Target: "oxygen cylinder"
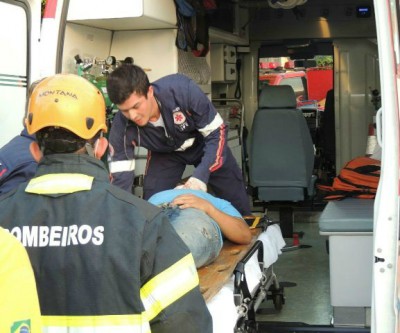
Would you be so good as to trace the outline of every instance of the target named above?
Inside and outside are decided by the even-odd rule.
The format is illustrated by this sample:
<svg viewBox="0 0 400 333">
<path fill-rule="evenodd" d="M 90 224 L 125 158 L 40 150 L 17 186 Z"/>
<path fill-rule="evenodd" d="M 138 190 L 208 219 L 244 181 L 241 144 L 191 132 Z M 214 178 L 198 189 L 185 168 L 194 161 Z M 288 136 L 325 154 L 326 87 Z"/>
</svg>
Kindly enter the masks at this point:
<svg viewBox="0 0 400 333">
<path fill-rule="evenodd" d="M 106 86 L 107 76 L 103 74 L 100 74 L 102 75 L 96 77 L 93 83 L 95 84 L 97 88 L 101 91 L 104 97 L 106 106 L 109 107 L 111 107 L 112 103 L 110 100 L 108 95 Z"/>
</svg>

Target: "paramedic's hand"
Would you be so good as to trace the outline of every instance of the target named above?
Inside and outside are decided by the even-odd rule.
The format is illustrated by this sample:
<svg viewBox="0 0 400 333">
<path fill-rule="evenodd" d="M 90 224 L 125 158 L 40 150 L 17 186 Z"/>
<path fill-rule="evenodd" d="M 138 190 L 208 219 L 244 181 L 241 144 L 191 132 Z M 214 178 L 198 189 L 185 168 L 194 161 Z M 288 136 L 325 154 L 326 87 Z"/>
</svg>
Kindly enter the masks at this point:
<svg viewBox="0 0 400 333">
<path fill-rule="evenodd" d="M 213 205 L 208 201 L 197 196 L 193 194 L 183 194 L 174 198 L 174 200 L 170 203 L 174 206 L 178 206 L 180 209 L 191 208 L 195 208 L 201 210 L 206 213 L 210 215 L 212 208 L 213 210 Z"/>
<path fill-rule="evenodd" d="M 207 186 L 205 183 L 198 179 L 194 177 L 190 177 L 184 185 L 177 186 L 176 188 L 180 189 L 184 189 L 203 190 L 201 191 L 207 192 Z"/>
</svg>

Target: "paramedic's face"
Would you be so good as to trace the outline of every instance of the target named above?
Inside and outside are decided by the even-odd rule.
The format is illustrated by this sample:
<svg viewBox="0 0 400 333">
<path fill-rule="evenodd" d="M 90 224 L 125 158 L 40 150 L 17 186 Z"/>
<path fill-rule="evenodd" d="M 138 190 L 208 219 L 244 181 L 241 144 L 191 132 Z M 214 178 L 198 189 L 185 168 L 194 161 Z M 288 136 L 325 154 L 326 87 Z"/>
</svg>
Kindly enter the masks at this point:
<svg viewBox="0 0 400 333">
<path fill-rule="evenodd" d="M 127 118 L 139 126 L 145 126 L 154 115 L 153 90 L 150 85 L 147 96 L 137 94 L 133 93 L 121 104 L 117 105 L 122 114 Z"/>
</svg>

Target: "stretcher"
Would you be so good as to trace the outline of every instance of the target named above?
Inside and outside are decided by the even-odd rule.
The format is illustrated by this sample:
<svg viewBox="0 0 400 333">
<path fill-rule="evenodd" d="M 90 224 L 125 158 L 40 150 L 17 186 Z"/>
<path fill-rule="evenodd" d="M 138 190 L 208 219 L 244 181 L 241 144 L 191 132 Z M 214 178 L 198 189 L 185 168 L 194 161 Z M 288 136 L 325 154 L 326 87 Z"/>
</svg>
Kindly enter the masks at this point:
<svg viewBox="0 0 400 333">
<path fill-rule="evenodd" d="M 281 310 L 284 300 L 283 291 L 273 270 L 273 264 L 281 253 L 285 243 L 278 224 L 274 223 L 265 218 L 253 218 L 257 226 L 252 228 L 252 242 L 247 245 L 237 245 L 225 240 L 220 255 L 213 263 L 199 269 L 200 289 L 213 319 L 214 333 L 252 332 L 256 324 L 255 319 L 255 314 L 261 303 L 266 300 L 272 300 L 276 310 Z"/>
</svg>

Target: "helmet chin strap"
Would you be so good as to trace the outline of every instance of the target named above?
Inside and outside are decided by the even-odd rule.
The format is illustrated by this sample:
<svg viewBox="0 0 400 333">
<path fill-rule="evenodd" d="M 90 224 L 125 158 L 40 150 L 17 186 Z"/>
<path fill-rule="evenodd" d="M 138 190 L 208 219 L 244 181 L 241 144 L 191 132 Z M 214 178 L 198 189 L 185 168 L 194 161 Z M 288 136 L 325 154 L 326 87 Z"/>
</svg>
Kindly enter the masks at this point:
<svg viewBox="0 0 400 333">
<path fill-rule="evenodd" d="M 92 157 L 95 157 L 95 153 L 93 147 L 90 143 L 87 142 L 85 145 L 85 148 L 88 155 Z"/>
</svg>

